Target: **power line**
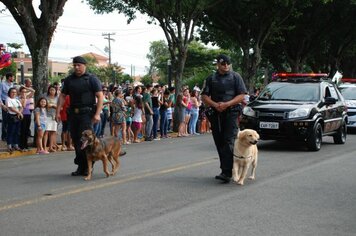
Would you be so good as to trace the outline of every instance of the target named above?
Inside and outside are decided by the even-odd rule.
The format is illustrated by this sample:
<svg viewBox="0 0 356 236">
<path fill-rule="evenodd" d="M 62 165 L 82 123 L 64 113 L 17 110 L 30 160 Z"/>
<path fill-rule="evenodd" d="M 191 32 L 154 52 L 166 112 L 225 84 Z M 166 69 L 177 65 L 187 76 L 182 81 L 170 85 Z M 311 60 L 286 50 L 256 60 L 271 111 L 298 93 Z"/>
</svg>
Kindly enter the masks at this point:
<svg viewBox="0 0 356 236">
<path fill-rule="evenodd" d="M 115 33 L 103 33 L 102 36 L 107 36 L 103 38 L 106 39 L 108 39 L 108 44 L 109 48 L 108 46 L 109 52 L 109 65 L 111 65 L 111 41 L 115 41 L 116 40 L 110 37 L 113 35 L 115 35 Z"/>
</svg>

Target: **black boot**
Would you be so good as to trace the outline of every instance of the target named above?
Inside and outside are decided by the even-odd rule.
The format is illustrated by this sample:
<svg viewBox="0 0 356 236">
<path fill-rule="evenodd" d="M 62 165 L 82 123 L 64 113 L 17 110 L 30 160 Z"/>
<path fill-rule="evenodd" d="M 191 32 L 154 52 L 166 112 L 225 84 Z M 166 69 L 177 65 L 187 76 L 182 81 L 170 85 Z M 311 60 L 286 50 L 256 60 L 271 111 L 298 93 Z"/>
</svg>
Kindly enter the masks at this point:
<svg viewBox="0 0 356 236">
<path fill-rule="evenodd" d="M 87 170 L 85 174 L 85 171 L 83 170 L 84 169 L 78 166 L 77 170 L 76 171 L 71 173 L 71 176 L 86 176 L 87 174 Z"/>
</svg>

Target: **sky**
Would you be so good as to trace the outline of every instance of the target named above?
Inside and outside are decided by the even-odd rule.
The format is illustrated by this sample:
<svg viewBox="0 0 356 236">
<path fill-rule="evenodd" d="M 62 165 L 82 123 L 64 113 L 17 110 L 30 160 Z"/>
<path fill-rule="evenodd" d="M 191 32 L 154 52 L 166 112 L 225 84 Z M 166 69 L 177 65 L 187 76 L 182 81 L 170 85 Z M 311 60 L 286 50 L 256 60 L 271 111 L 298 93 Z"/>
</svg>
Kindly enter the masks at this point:
<svg viewBox="0 0 356 236">
<path fill-rule="evenodd" d="M 124 73 L 135 75 L 143 75 L 147 73 L 147 69 L 149 62 L 146 57 L 149 52 L 150 42 L 166 39 L 162 30 L 159 26 L 146 24 L 148 17 L 138 14 L 136 19 L 127 25 L 127 18 L 121 14 L 115 13 L 99 15 L 94 13 L 86 3 L 82 3 L 81 0 L 68 0 L 65 6 L 63 15 L 59 18 L 57 27 L 52 40 L 49 53 L 49 58 L 56 61 L 61 61 L 70 62 L 73 57 L 79 55 L 92 52 L 108 57 L 109 54 L 104 51 L 105 47 L 108 47 L 108 41 L 103 34 L 110 33 L 116 34 L 110 37 L 115 40 L 111 42 L 111 58 L 112 63 L 116 63 L 125 68 Z M 0 13 L 0 43 L 20 43 L 24 45 L 23 50 L 27 53 L 29 53 L 25 40 L 21 31 L 16 22 L 8 11 Z M 0 9 L 4 9 L 4 5 L 0 3 Z"/>
</svg>

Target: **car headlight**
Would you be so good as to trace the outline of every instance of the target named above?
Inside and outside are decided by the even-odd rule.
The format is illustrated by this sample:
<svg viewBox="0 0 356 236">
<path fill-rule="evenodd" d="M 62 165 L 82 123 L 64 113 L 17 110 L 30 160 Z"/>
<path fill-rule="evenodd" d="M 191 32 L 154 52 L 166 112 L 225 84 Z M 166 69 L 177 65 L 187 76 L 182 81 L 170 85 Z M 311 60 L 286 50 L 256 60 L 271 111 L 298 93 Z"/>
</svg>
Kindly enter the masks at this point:
<svg viewBox="0 0 356 236">
<path fill-rule="evenodd" d="M 292 119 L 293 118 L 304 118 L 309 116 L 310 110 L 309 108 L 299 108 L 295 110 L 289 112 L 289 114 L 288 118 Z"/>
<path fill-rule="evenodd" d="M 243 114 L 247 116 L 254 117 L 256 117 L 256 113 L 251 107 L 245 106 L 243 109 Z"/>
<path fill-rule="evenodd" d="M 346 105 L 349 107 L 356 107 L 356 100 L 346 100 Z"/>
</svg>

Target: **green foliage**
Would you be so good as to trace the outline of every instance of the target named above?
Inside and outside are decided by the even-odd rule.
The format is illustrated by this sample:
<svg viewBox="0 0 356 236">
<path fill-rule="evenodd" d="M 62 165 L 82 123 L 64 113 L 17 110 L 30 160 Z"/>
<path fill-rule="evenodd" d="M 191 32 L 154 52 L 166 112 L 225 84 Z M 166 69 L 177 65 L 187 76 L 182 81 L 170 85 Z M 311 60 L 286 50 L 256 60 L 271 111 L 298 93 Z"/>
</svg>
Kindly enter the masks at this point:
<svg viewBox="0 0 356 236">
<path fill-rule="evenodd" d="M 166 70 L 167 66 L 167 62 L 170 57 L 169 58 L 169 53 L 168 46 L 163 39 L 158 41 L 155 41 L 150 43 L 149 52 L 146 56 L 150 63 L 149 74 L 158 73 L 159 75 L 159 71 L 163 71 Z"/>
<path fill-rule="evenodd" d="M 122 83 L 124 83 L 129 82 L 130 84 L 134 82 L 133 81 L 132 77 L 128 74 L 123 74 L 121 78 L 120 78 Z"/>
<path fill-rule="evenodd" d="M 152 77 L 148 75 L 146 75 L 142 77 L 141 80 L 141 81 L 143 84 L 145 86 L 149 84 L 152 84 L 153 82 Z"/>
<path fill-rule="evenodd" d="M 215 4 L 219 3 L 219 1 L 209 0 L 197 0 L 193 1 L 189 0 L 177 0 L 165 1 L 149 0 L 145 1 L 137 0 L 127 0 L 123 1 L 115 0 L 86 0 L 97 13 L 109 13 L 116 10 L 120 13 L 124 13 L 128 18 L 128 23 L 135 18 L 135 12 L 138 11 L 149 16 L 151 19 L 149 23 L 158 23 L 164 32 L 168 43 L 169 57 L 171 59 L 173 71 L 173 79 L 177 88 L 180 89 L 183 72 L 187 55 L 187 47 L 194 38 L 194 31 L 203 13 L 203 10 Z"/>
<path fill-rule="evenodd" d="M 15 43 L 7 43 L 7 46 L 11 48 L 15 48 L 13 49 L 17 50 L 19 49 L 22 48 L 23 44 Z"/>
<path fill-rule="evenodd" d="M 187 58 L 183 73 L 182 84 L 203 84 L 203 78 L 205 79 L 206 75 L 211 73 L 215 68 L 214 62 L 214 58 L 219 54 L 223 53 L 228 54 L 232 54 L 226 50 L 216 49 L 212 49 L 205 46 L 201 43 L 197 41 L 192 41 L 188 47 Z M 160 84 L 168 84 L 167 71 L 167 61 L 169 57 L 168 46 L 164 41 L 155 41 L 151 42 L 150 51 L 147 57 L 150 61 L 151 65 L 149 66 L 156 69 L 154 70 L 160 77 Z"/>
<path fill-rule="evenodd" d="M 205 80 L 208 76 L 214 72 L 214 70 L 208 71 L 210 70 L 205 70 L 207 71 L 201 71 L 195 74 L 196 75 L 192 77 L 185 80 L 184 79 L 184 84 L 189 86 L 189 87 L 191 91 L 194 87 L 195 86 L 199 86 L 197 87 L 202 88 Z"/>
</svg>

